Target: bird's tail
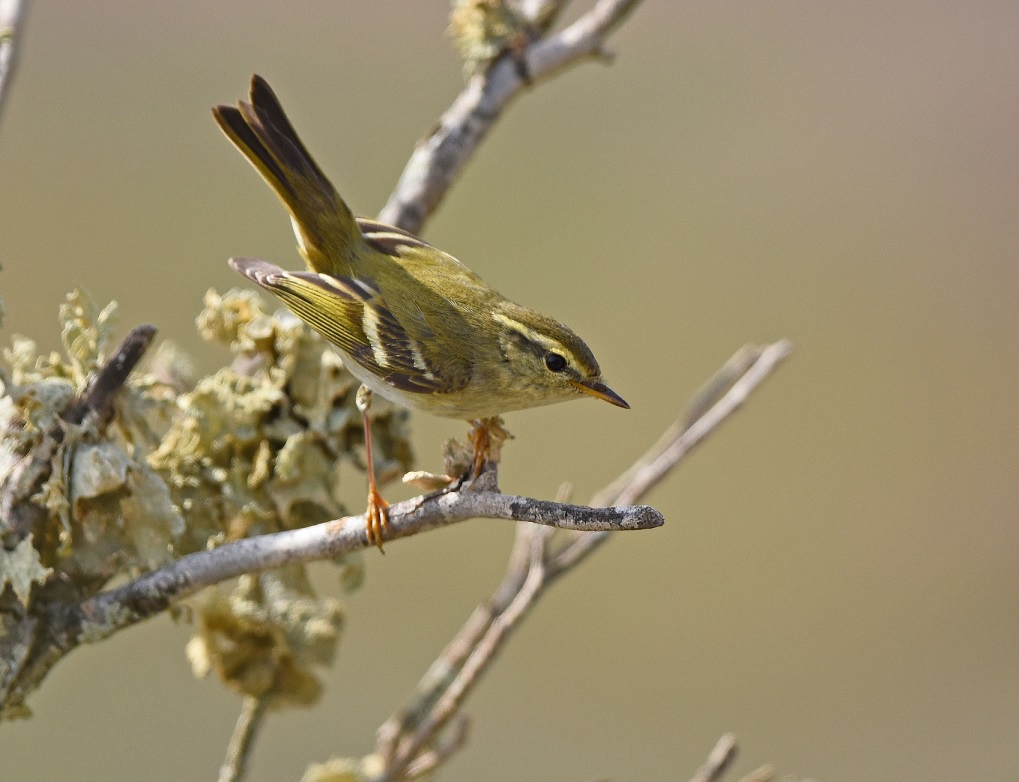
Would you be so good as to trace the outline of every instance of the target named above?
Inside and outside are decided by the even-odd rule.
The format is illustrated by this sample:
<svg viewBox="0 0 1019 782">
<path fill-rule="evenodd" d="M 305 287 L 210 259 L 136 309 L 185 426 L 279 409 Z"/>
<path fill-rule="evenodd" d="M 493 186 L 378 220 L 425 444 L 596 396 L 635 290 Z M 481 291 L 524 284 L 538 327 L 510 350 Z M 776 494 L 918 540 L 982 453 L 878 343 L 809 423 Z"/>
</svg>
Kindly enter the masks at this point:
<svg viewBox="0 0 1019 782">
<path fill-rule="evenodd" d="M 310 155 L 288 119 L 275 93 L 262 77 L 254 75 L 251 82 L 250 103 L 241 101 L 236 107 L 220 105 L 213 109 L 213 116 L 224 132 L 274 190 L 289 211 L 301 253 L 312 271 L 334 274 L 349 273 L 351 260 L 363 245 L 363 236 L 352 213 Z"/>
</svg>

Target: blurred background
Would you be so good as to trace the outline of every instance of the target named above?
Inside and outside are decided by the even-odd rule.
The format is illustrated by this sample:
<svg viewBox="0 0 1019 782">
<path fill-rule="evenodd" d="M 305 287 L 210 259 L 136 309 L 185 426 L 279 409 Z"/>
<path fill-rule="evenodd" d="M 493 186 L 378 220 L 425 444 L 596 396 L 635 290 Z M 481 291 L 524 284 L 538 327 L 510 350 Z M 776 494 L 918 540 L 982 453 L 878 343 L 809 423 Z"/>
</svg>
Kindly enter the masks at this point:
<svg viewBox="0 0 1019 782">
<path fill-rule="evenodd" d="M 1019 779 L 1019 512 L 1017 400 L 1019 320 L 1019 5 L 1005 0 L 791 3 L 646 2 L 611 41 L 618 56 L 610 67 L 590 62 L 524 95 L 510 108 L 427 228 L 424 236 L 462 259 L 506 295 L 560 318 L 585 336 L 630 412 L 587 401 L 510 415 L 503 490 L 549 498 L 568 479 L 582 501 L 626 467 L 677 417 L 689 396 L 743 343 L 790 338 L 795 355 L 650 499 L 668 518 L 663 530 L 621 535 L 549 593 L 511 642 L 467 707 L 474 720 L 469 745 L 440 773 L 443 780 L 687 779 L 725 730 L 741 740 L 737 773 L 771 761 L 783 772 L 829 780 Z M 378 212 L 413 147 L 462 87 L 461 66 L 445 36 L 446 2 L 95 2 L 32 3 L 21 43 L 20 67 L 0 129 L 0 293 L 8 309 L 0 340 L 24 332 L 48 348 L 58 347 L 57 306 L 73 285 L 84 285 L 98 302 L 119 301 L 121 330 L 150 321 L 211 371 L 228 357 L 200 341 L 192 324 L 206 290 L 243 285 L 224 260 L 241 253 L 299 266 L 289 223 L 273 195 L 216 129 L 208 108 L 243 96 L 253 71 L 269 78 L 314 155 L 358 214 Z M 186 780 L 215 778 L 240 704 L 214 680 L 195 681 L 183 653 L 189 629 L 161 617 L 68 656 L 30 700 L 34 719 L 0 727 L 4 779 Z M 376 727 L 398 706 L 459 625 L 500 580 L 513 531 L 505 521 L 474 521 L 368 552 L 368 584 L 350 600 L 347 634 L 319 706 L 270 717 L 254 754 L 252 780 L 297 780 L 308 762 L 369 751 Z M 419 467 L 437 467 L 443 438 L 464 433 L 460 423 L 422 417 L 413 420 Z M 345 489 L 353 509 L 364 503 L 363 478 L 354 474 Z M 334 570 L 317 570 L 323 588 L 336 589 Z"/>
</svg>

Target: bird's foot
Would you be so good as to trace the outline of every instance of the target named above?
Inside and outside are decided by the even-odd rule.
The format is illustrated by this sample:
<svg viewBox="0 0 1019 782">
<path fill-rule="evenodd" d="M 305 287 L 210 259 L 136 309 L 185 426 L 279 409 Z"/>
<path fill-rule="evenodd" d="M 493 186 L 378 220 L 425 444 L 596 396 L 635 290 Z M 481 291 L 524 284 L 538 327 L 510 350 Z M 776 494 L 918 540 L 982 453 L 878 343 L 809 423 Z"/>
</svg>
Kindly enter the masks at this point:
<svg viewBox="0 0 1019 782">
<path fill-rule="evenodd" d="M 373 483 L 369 488 L 368 499 L 368 506 L 366 512 L 366 528 L 367 538 L 370 545 L 376 545 L 383 554 L 383 538 L 388 535 L 389 526 L 388 519 L 389 503 L 382 497 Z"/>
</svg>

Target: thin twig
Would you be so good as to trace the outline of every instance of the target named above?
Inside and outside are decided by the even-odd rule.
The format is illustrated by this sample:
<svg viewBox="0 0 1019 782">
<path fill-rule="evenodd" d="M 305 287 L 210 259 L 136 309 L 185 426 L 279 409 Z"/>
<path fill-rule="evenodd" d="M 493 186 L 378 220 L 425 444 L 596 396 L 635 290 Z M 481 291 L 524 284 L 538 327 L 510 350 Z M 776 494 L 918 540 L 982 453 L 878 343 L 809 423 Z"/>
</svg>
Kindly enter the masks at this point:
<svg viewBox="0 0 1019 782">
<path fill-rule="evenodd" d="M 736 737 L 730 733 L 722 736 L 717 742 L 705 762 L 691 778 L 689 782 L 718 782 L 735 759 L 737 754 Z"/>
<path fill-rule="evenodd" d="M 417 233 L 442 200 L 449 188 L 508 104 L 521 90 L 591 56 L 602 53 L 605 40 L 638 4 L 641 0 L 599 0 L 592 8 L 569 26 L 548 38 L 533 41 L 513 57 L 503 57 L 482 73 L 475 75 L 441 118 L 432 133 L 420 142 L 408 162 L 391 196 L 379 215 L 381 221 Z M 560 3 L 539 3 L 541 9 L 558 8 Z"/>
<path fill-rule="evenodd" d="M 448 731 L 436 743 L 435 748 L 421 753 L 407 768 L 406 779 L 416 779 L 435 770 L 454 753 L 464 745 L 468 737 L 470 720 L 464 715 L 458 715 L 454 720 Z"/>
<path fill-rule="evenodd" d="M 218 782 L 239 782 L 246 776 L 250 753 L 268 707 L 268 699 L 248 695 L 243 702 L 242 709 L 229 744 L 226 757 L 220 771 Z"/>
<path fill-rule="evenodd" d="M 653 488 L 723 421 L 739 409 L 754 390 L 791 353 L 791 343 L 786 339 L 760 348 L 756 359 L 717 401 L 693 421 L 678 420 L 642 458 L 637 461 L 624 475 L 625 481 L 617 480 L 594 496 L 591 504 L 596 507 L 631 501 L 643 496 Z M 549 566 L 550 578 L 555 577 L 577 564 L 608 539 L 604 533 L 593 533 L 589 535 L 577 535 L 559 551 Z M 741 348 L 736 355 L 742 355 L 747 348 Z"/>
<path fill-rule="evenodd" d="M 570 0 L 520 0 L 518 6 L 520 11 L 532 26 L 542 33 L 552 27 Z"/>
<path fill-rule="evenodd" d="M 2 117 L 3 109 L 16 69 L 19 49 L 18 40 L 23 31 L 25 13 L 28 5 L 27 0 L 0 0 L 0 117 Z"/>
<path fill-rule="evenodd" d="M 431 667 L 417 687 L 411 704 L 392 716 L 379 730 L 376 752 L 383 760 L 386 769 L 378 779 L 390 781 L 406 778 L 406 772 L 416 753 L 426 747 L 461 705 L 510 633 L 552 581 L 579 563 L 609 537 L 607 532 L 572 533 L 572 539 L 555 553 L 550 550 L 549 530 L 520 526 L 505 577 L 493 596 L 479 607 Z M 717 401 L 692 423 L 678 423 L 627 472 L 625 482 L 614 481 L 610 491 L 599 492 L 595 499 L 604 502 L 620 498 L 635 500 L 649 491 L 699 443 L 724 420 L 742 406 L 747 397 L 790 352 L 789 343 L 784 340 L 760 349 L 757 358 Z"/>
<path fill-rule="evenodd" d="M 533 539 L 530 525 L 518 525 L 505 576 L 489 600 L 478 606 L 461 629 L 425 673 L 413 693 L 410 706 L 394 714 L 379 728 L 376 752 L 389 765 L 396 754 L 398 742 L 430 713 L 438 700 L 459 675 L 466 661 L 478 646 L 499 616 L 503 615 L 520 591 L 529 572 Z"/>
<path fill-rule="evenodd" d="M 100 428 L 106 425 L 113 416 L 113 400 L 150 345 L 157 331 L 153 325 L 143 324 L 132 329 L 99 370 L 90 378 L 86 387 L 71 404 L 61 417 L 66 421 L 77 424 L 82 422 L 90 412 L 94 415 Z"/>
<path fill-rule="evenodd" d="M 411 734 L 404 737 L 396 747 L 396 752 L 378 782 L 407 778 L 405 773 L 423 750 L 455 714 L 508 637 L 533 604 L 544 583 L 544 564 L 543 560 L 544 542 L 548 530 L 530 526 L 519 533 L 527 538 L 529 550 L 526 576 L 513 600 L 492 621 L 483 635 L 479 638 L 457 674 Z"/>
<path fill-rule="evenodd" d="M 744 776 L 739 782 L 772 782 L 777 772 L 773 766 L 769 765 L 764 765 Z"/>
<path fill-rule="evenodd" d="M 695 420 L 684 426 L 675 437 L 662 444 L 661 453 L 651 460 L 641 460 L 626 486 L 611 494 L 600 493 L 591 501 L 598 507 L 623 503 L 644 495 L 660 482 L 693 448 L 701 442 L 724 420 L 743 406 L 749 396 L 778 365 L 790 355 L 792 348 L 790 341 L 784 339 L 761 348 L 755 361 L 748 366 L 745 372 L 717 401 Z M 742 354 L 745 347 L 736 353 Z"/>
</svg>

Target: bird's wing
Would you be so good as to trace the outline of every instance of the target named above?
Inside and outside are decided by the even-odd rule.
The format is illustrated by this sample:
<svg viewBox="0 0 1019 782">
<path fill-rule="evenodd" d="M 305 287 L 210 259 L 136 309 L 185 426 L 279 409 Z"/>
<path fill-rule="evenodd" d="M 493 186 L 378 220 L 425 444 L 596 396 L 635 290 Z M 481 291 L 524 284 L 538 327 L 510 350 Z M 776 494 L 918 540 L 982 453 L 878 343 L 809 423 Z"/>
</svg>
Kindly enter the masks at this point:
<svg viewBox="0 0 1019 782">
<path fill-rule="evenodd" d="M 312 272 L 291 272 L 259 259 L 233 258 L 230 262 L 234 268 L 277 296 L 297 315 L 359 364 L 390 386 L 411 393 L 451 393 L 462 389 L 470 379 L 470 368 L 464 357 L 444 356 L 440 362 L 431 357 L 434 352 L 404 326 L 384 299 L 378 286 L 369 279 Z"/>
</svg>

